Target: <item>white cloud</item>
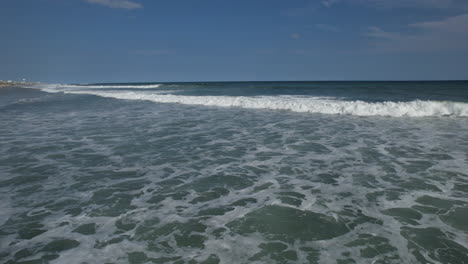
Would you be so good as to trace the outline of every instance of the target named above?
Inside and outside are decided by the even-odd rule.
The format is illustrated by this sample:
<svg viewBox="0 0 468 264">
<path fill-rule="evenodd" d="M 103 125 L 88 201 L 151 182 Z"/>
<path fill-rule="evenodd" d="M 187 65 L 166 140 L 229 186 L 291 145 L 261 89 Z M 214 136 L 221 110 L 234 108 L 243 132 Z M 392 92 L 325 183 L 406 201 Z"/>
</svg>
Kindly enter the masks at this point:
<svg viewBox="0 0 468 264">
<path fill-rule="evenodd" d="M 301 35 L 298 33 L 293 33 L 289 36 L 293 39 L 297 39 L 296 40 L 301 38 Z"/>
<path fill-rule="evenodd" d="M 353 5 L 382 10 L 389 9 L 435 9 L 458 10 L 468 10 L 468 0 L 309 0 L 306 5 L 301 6 L 284 10 L 281 11 L 281 15 L 293 17 L 306 16 L 310 15 L 324 8 L 330 8 L 341 5 Z"/>
<path fill-rule="evenodd" d="M 389 32 L 377 27 L 370 27 L 365 35 L 371 37 L 375 40 L 373 43 L 374 47 L 377 51 L 396 52 L 426 52 L 449 51 L 468 51 L 468 14 L 464 14 L 457 16 L 449 17 L 442 20 L 421 22 L 408 25 L 406 29 L 409 33 Z"/>
<path fill-rule="evenodd" d="M 112 8 L 123 9 L 130 9 L 128 10 L 134 9 L 138 9 L 143 7 L 142 4 L 133 1 L 127 0 L 86 0 L 88 3 L 97 4 Z"/>
<path fill-rule="evenodd" d="M 459 2 L 456 0 L 355 0 L 363 4 L 371 5 L 378 8 L 450 8 L 454 7 Z"/>
<path fill-rule="evenodd" d="M 447 18 L 443 20 L 437 21 L 430 21 L 411 24 L 409 26 L 423 30 L 435 31 L 449 33 L 453 33 L 468 34 L 468 13 L 463 15 L 455 16 Z"/>
<path fill-rule="evenodd" d="M 321 2 L 323 6 L 327 7 L 331 7 L 331 6 L 339 1 L 340 0 L 322 0 Z"/>
<path fill-rule="evenodd" d="M 321 0 L 322 6 L 329 7 L 340 2 L 343 3 L 348 2 L 370 6 L 381 9 L 404 8 L 420 9 L 423 8 L 443 9 L 454 8 L 464 8 L 468 7 L 466 0 L 350 0 L 346 1 L 338 0 Z"/>
<path fill-rule="evenodd" d="M 393 40 L 391 39 L 397 39 L 401 37 L 401 35 L 402 34 L 398 33 L 387 32 L 378 27 L 370 27 L 369 26 L 368 31 L 365 35 L 376 38 Z"/>
</svg>

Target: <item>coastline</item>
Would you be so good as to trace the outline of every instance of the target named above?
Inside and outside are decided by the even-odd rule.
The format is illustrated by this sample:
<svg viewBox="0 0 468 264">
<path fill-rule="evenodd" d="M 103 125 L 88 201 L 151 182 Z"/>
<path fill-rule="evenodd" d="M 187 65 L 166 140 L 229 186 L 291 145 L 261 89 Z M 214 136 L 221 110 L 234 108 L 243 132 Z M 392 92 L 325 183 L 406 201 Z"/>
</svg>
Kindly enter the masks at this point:
<svg viewBox="0 0 468 264">
<path fill-rule="evenodd" d="M 0 88 L 6 88 L 19 87 L 23 87 L 33 85 L 36 83 L 28 82 L 10 82 L 0 81 Z"/>
</svg>

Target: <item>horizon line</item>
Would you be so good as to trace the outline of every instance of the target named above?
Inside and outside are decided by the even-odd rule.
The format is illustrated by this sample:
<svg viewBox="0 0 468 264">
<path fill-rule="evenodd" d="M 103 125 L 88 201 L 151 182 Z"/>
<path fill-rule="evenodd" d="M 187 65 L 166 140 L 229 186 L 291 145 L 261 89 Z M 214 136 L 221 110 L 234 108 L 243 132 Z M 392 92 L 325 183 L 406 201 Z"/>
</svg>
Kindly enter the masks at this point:
<svg viewBox="0 0 468 264">
<path fill-rule="evenodd" d="M 135 82 L 131 81 L 119 82 L 101 82 L 79 83 L 75 82 L 69 84 L 90 84 L 88 85 L 95 84 L 137 84 L 160 83 L 226 83 L 257 82 L 467 82 L 468 79 L 446 79 L 424 80 L 383 80 L 385 79 L 379 80 L 374 80 L 254 80 L 256 81 L 251 80 L 233 81 L 234 80 L 201 81 L 153 81 Z"/>
</svg>

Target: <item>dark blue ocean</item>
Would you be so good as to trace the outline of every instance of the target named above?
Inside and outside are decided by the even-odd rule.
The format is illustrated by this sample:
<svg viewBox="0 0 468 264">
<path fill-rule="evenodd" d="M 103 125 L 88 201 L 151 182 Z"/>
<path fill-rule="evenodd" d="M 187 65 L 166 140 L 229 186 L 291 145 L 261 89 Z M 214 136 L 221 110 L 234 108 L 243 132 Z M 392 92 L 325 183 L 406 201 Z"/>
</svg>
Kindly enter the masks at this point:
<svg viewBox="0 0 468 264">
<path fill-rule="evenodd" d="M 23 87 L 0 88 L 0 263 L 7 263 L 266 263 L 468 263 L 468 81 L 446 82 L 236 82 L 81 84 L 40 84 Z"/>
</svg>

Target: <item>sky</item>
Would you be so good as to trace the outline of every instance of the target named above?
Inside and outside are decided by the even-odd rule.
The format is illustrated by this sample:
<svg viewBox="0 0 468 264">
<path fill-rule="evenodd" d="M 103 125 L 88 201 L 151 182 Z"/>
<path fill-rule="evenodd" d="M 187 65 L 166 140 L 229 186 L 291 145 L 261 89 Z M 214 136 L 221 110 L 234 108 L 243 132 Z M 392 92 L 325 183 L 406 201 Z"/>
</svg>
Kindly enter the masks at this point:
<svg viewBox="0 0 468 264">
<path fill-rule="evenodd" d="M 136 82 L 184 81 L 247 81 L 282 80 L 468 80 L 468 0 L 462 0 L 0 0 L 0 80 L 18 80 L 24 78 L 28 80 L 55 83 Z"/>
</svg>

